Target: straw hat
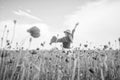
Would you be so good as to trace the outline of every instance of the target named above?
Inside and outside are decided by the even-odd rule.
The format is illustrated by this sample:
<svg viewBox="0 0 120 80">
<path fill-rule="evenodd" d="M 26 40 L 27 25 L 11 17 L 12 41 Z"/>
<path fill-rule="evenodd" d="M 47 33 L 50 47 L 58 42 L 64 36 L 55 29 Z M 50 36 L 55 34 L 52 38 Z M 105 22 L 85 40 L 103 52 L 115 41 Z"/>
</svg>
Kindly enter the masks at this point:
<svg viewBox="0 0 120 80">
<path fill-rule="evenodd" d="M 64 33 L 68 33 L 71 34 L 71 32 L 68 28 L 68 30 L 64 31 Z"/>
</svg>

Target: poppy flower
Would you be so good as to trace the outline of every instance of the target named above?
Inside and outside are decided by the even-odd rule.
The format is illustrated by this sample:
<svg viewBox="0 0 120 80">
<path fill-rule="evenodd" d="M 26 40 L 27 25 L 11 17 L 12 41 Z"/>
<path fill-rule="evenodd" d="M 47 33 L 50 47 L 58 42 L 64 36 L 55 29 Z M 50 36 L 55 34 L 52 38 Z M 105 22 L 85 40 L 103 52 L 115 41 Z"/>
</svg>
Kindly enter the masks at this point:
<svg viewBox="0 0 120 80">
<path fill-rule="evenodd" d="M 35 50 L 34 49 L 31 53 L 32 55 L 37 54 L 37 51 Z"/>
<path fill-rule="evenodd" d="M 10 41 L 8 40 L 6 40 L 7 46 L 11 45 L 10 44 Z"/>
<path fill-rule="evenodd" d="M 119 43 L 120 42 L 120 38 L 118 38 Z"/>
<path fill-rule="evenodd" d="M 120 38 L 118 38 L 119 44 L 119 50 L 120 48 Z"/>
<path fill-rule="evenodd" d="M 103 50 L 104 48 L 104 50 L 108 48 L 107 44 L 106 46 L 105 44 Z"/>
<path fill-rule="evenodd" d="M 38 48 L 36 48 L 36 50 L 41 50 Z"/>
<path fill-rule="evenodd" d="M 91 67 L 89 70 L 90 73 L 94 74 L 94 71 Z"/>
<path fill-rule="evenodd" d="M 67 57 L 65 60 L 65 62 L 67 62 L 68 64 L 69 61 Z"/>
<path fill-rule="evenodd" d="M 40 29 L 38 27 L 34 26 L 33 27 L 27 30 L 27 33 L 28 31 L 33 38 L 38 38 L 40 35 Z"/>
<path fill-rule="evenodd" d="M 79 46 L 81 47 L 82 46 L 81 42 Z"/>
<path fill-rule="evenodd" d="M 45 43 L 44 41 L 42 44 L 41 42 L 41 46 L 44 47 Z"/>
<path fill-rule="evenodd" d="M 54 44 L 57 40 L 57 37 L 55 36 L 53 36 L 50 42 L 50 46 L 53 42 Z"/>
<path fill-rule="evenodd" d="M 108 45 L 111 45 L 111 42 L 108 42 Z"/>
<path fill-rule="evenodd" d="M 86 44 L 83 46 L 87 48 L 89 46 Z"/>
<path fill-rule="evenodd" d="M 11 58 L 10 61 L 6 62 L 9 64 L 12 64 L 14 62 Z"/>
<path fill-rule="evenodd" d="M 91 57 L 95 60 L 97 60 L 97 58 L 95 57 Z"/>
</svg>

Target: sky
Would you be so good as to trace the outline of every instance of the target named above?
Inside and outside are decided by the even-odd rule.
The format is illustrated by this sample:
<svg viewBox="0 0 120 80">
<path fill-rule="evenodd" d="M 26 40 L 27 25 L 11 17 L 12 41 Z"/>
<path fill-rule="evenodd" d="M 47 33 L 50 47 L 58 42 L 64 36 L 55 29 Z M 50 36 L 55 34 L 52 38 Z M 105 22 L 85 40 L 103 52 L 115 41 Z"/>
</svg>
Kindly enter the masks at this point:
<svg viewBox="0 0 120 80">
<path fill-rule="evenodd" d="M 11 39 L 13 33 L 13 29 L 14 23 L 13 25 L 13 20 L 15 20 L 17 21 L 15 29 L 15 36 L 14 43 L 17 42 L 19 42 L 29 35 L 26 31 L 28 29 L 33 26 L 35 26 L 39 27 L 41 31 L 41 35 L 40 38 L 35 39 L 34 38 L 30 48 L 34 48 L 39 47 L 41 42 L 46 41 L 46 48 L 50 47 L 48 44 L 52 36 L 55 35 L 59 34 L 59 37 L 65 36 L 64 35 L 63 31 L 67 29 L 68 29 L 72 30 L 77 22 L 79 22 L 80 23 L 76 30 L 75 34 L 74 35 L 74 41 L 73 45 L 75 46 L 79 46 L 80 43 L 84 43 L 87 41 L 92 43 L 95 45 L 107 44 L 108 41 L 111 41 L 114 45 L 114 41 L 118 39 L 118 37 L 120 37 L 120 11 L 120 0 L 0 0 L 0 36 L 2 36 L 4 30 L 4 26 L 7 25 L 7 29 L 10 31 L 9 34 L 8 38 Z M 24 45 L 27 49 L 28 44 L 28 40 L 27 39 Z M 56 46 L 58 44 L 53 44 L 53 46 Z"/>
</svg>

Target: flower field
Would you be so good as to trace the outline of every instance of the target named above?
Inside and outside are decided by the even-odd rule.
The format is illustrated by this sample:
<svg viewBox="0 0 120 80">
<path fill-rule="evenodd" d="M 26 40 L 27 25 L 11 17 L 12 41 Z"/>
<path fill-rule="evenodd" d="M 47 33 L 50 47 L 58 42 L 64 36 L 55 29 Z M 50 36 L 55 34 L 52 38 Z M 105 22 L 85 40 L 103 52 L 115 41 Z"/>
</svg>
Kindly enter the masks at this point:
<svg viewBox="0 0 120 80">
<path fill-rule="evenodd" d="M 69 56 L 68 56 L 60 50 L 56 49 L 53 49 L 49 50 L 0 50 L 0 80 L 120 80 L 120 51 L 118 50 L 74 50 L 71 52 L 69 53 L 73 53 Z"/>
</svg>

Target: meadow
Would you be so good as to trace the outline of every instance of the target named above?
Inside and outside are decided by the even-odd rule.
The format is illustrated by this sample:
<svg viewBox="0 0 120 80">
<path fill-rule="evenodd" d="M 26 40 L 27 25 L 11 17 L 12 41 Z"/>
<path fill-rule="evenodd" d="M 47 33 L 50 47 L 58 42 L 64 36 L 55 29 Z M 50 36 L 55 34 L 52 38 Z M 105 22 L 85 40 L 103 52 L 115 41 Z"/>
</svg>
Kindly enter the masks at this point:
<svg viewBox="0 0 120 80">
<path fill-rule="evenodd" d="M 0 50 L 0 80 L 120 80 L 120 51 L 118 50 L 78 50 L 73 50 L 72 55 L 68 57 L 65 53 L 62 52 L 62 50 L 54 49 L 50 49 L 52 50 Z"/>
</svg>

